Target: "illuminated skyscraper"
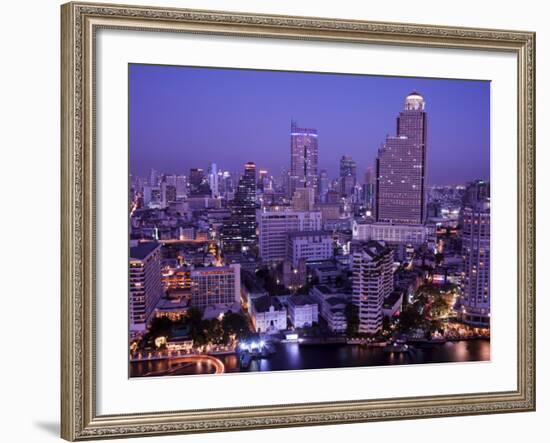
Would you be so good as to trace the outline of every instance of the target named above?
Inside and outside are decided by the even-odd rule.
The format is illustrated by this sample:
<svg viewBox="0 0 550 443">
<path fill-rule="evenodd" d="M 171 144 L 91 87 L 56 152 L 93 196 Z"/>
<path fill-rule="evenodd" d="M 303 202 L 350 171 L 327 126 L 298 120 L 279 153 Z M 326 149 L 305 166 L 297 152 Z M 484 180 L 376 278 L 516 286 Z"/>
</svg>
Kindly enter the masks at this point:
<svg viewBox="0 0 550 443">
<path fill-rule="evenodd" d="M 146 329 L 155 307 L 163 294 L 163 289 L 161 281 L 161 247 L 159 243 L 149 242 L 130 247 L 129 272 L 129 312 L 130 330 L 132 334 L 144 333 Z"/>
<path fill-rule="evenodd" d="M 312 187 L 317 194 L 318 176 L 318 151 L 317 130 L 310 128 L 299 128 L 293 120 L 291 126 L 291 159 L 289 183 L 288 196 L 292 197 L 296 188 L 305 187 Z"/>
<path fill-rule="evenodd" d="M 225 221 L 222 230 L 222 243 L 224 251 L 229 252 L 235 252 L 246 251 L 256 246 L 257 241 L 256 226 L 256 165 L 251 162 L 246 163 L 244 172 L 240 179 L 235 193 L 235 197 L 231 204 L 231 214 L 228 220 Z"/>
<path fill-rule="evenodd" d="M 490 322 L 490 210 L 489 183 L 478 180 L 468 187 L 461 216 L 461 226 L 462 254 L 464 261 L 464 273 L 462 307 L 460 315 L 464 322 L 477 326 L 489 326 Z"/>
<path fill-rule="evenodd" d="M 359 324 L 359 332 L 373 334 L 377 332 L 382 328 L 384 299 L 388 297 L 394 289 L 393 272 L 393 250 L 381 242 L 369 241 L 367 242 L 353 242 L 351 255 L 352 259 L 353 281 L 353 289 L 352 302 L 358 308 Z"/>
<path fill-rule="evenodd" d="M 377 221 L 401 224 L 423 224 L 426 216 L 426 150 L 427 116 L 425 110 L 425 100 L 416 91 L 406 96 L 404 109 L 397 118 L 397 135 L 388 137 L 379 150 L 377 159 L 376 217 Z"/>
<path fill-rule="evenodd" d="M 209 170 L 208 179 L 209 184 L 212 198 L 216 198 L 219 197 L 219 178 L 217 165 L 216 163 L 212 163 Z"/>
<path fill-rule="evenodd" d="M 356 184 L 356 163 L 351 156 L 343 156 L 340 160 L 340 194 L 343 198 L 351 195 Z"/>
</svg>

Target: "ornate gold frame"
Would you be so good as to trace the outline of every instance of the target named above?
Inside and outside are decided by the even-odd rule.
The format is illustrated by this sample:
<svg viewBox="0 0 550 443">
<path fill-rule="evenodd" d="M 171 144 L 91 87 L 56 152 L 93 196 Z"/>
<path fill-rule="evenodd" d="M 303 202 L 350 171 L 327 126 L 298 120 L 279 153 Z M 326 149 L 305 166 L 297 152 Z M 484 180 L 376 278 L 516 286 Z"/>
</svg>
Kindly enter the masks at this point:
<svg viewBox="0 0 550 443">
<path fill-rule="evenodd" d="M 70 441 L 101 438 L 328 424 L 523 411 L 533 411 L 535 407 L 535 34 L 530 32 L 464 28 L 281 16 L 101 4 L 69 3 L 62 6 L 61 74 L 62 78 L 62 177 L 61 234 L 62 238 L 61 369 L 61 436 Z M 401 45 L 446 48 L 466 48 L 494 51 L 508 51 L 517 55 L 518 81 L 518 382 L 516 391 L 424 397 L 236 408 L 99 416 L 95 412 L 95 326 L 94 299 L 95 295 L 94 156 L 94 34 L 100 28 L 178 32 Z"/>
</svg>

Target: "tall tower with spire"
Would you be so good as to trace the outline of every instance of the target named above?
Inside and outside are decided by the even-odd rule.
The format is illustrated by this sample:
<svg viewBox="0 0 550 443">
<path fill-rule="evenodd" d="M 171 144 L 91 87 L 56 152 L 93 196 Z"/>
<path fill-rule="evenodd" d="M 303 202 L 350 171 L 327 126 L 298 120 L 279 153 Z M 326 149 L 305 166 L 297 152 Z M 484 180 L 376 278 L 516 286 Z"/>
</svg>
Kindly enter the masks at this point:
<svg viewBox="0 0 550 443">
<path fill-rule="evenodd" d="M 427 118 L 424 99 L 418 92 L 414 91 L 405 98 L 404 108 L 397 118 L 397 135 L 388 137 L 379 150 L 376 165 L 376 221 L 414 225 L 424 223 L 426 218 L 426 150 Z"/>
</svg>

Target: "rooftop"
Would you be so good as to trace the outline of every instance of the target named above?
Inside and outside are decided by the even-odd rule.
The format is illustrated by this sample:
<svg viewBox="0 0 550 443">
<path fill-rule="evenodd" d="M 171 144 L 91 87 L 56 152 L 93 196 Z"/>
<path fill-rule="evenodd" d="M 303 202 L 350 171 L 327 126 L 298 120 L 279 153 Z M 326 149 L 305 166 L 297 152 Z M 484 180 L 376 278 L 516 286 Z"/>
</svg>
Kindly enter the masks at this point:
<svg viewBox="0 0 550 443">
<path fill-rule="evenodd" d="M 294 295 L 290 297 L 289 297 L 288 301 L 295 306 L 303 306 L 316 304 L 316 303 L 313 299 L 313 298 L 308 295 L 302 294 L 298 295 Z"/>
<path fill-rule="evenodd" d="M 381 241 L 370 240 L 368 241 L 358 241 L 352 243 L 352 251 L 355 253 L 363 253 L 369 256 L 373 259 L 387 253 L 392 250 L 386 246 L 385 242 Z"/>
<path fill-rule="evenodd" d="M 259 313 L 268 312 L 272 305 L 276 311 L 282 310 L 282 306 L 278 299 L 272 296 L 266 295 L 253 300 L 254 310 Z"/>
<path fill-rule="evenodd" d="M 324 294 L 331 294 L 335 292 L 332 289 L 325 285 L 318 285 L 314 287 L 319 291 Z"/>
<path fill-rule="evenodd" d="M 130 248 L 130 258 L 132 259 L 143 260 L 158 248 L 160 247 L 160 244 L 156 242 L 144 242 Z"/>
<path fill-rule="evenodd" d="M 321 231 L 297 231 L 288 233 L 289 238 L 298 238 L 316 236 L 332 236 L 332 232 L 330 231 L 325 231 L 319 230 Z"/>
</svg>

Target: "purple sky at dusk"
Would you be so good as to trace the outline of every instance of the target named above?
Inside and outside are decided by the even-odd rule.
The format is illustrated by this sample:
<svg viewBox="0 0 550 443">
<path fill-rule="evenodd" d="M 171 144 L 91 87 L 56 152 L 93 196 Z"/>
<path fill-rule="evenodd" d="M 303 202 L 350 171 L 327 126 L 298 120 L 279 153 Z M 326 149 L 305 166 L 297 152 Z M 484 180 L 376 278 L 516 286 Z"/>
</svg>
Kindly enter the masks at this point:
<svg viewBox="0 0 550 443">
<path fill-rule="evenodd" d="M 130 172 L 135 175 L 147 177 L 150 167 L 166 173 L 188 174 L 191 167 L 207 168 L 214 161 L 219 169 L 241 172 L 243 163 L 252 161 L 275 176 L 290 164 L 290 120 L 295 119 L 300 127 L 317 128 L 319 135 L 319 169 L 327 169 L 331 178 L 338 176 L 339 160 L 342 155 L 350 155 L 357 161 L 357 172 L 360 182 L 367 167 L 373 165 L 378 148 L 388 134 L 395 135 L 396 118 L 403 106 L 405 96 L 415 89 L 424 96 L 428 118 L 428 185 L 463 183 L 477 178 L 489 180 L 490 150 L 490 82 L 474 81 L 309 73 L 181 67 L 131 64 L 129 70 Z"/>
</svg>

